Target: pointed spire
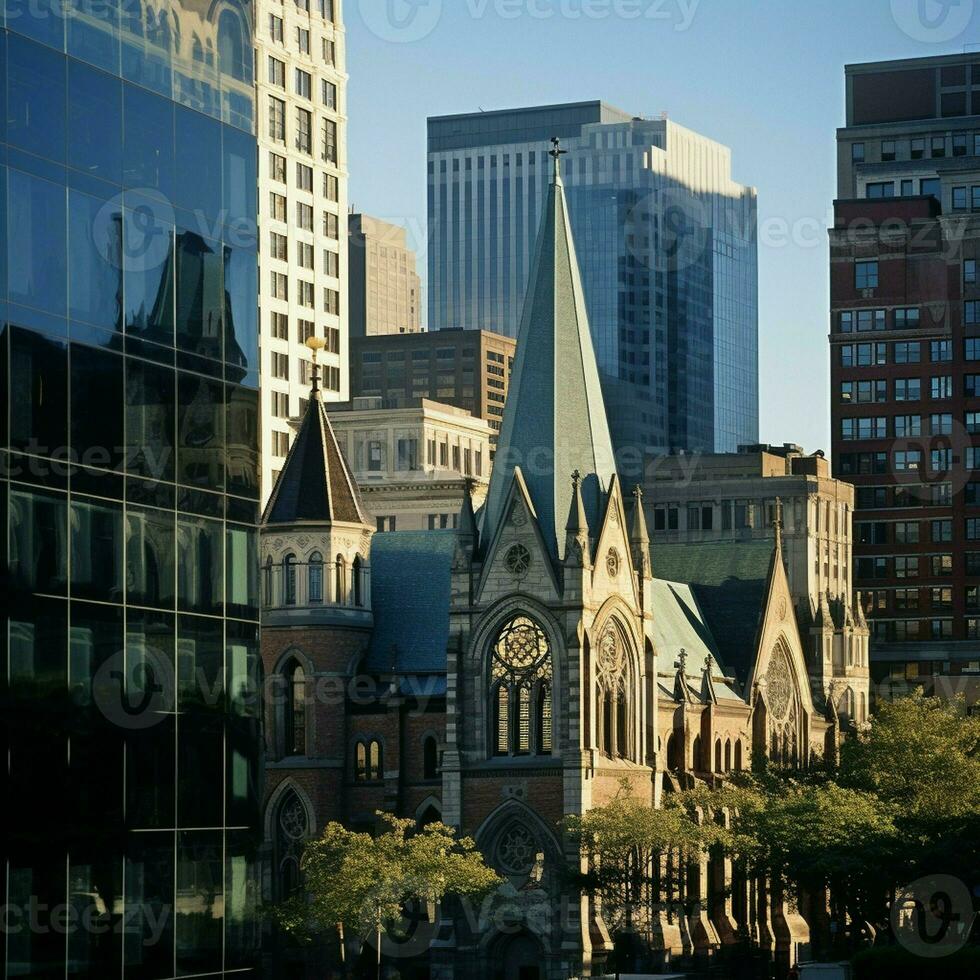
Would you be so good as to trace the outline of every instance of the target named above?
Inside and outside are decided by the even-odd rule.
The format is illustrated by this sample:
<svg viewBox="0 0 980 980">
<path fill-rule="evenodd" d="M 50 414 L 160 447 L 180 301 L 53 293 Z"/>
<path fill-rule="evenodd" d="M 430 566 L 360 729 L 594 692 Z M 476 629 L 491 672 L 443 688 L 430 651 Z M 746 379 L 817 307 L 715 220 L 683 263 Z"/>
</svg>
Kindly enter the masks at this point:
<svg viewBox="0 0 980 980">
<path fill-rule="evenodd" d="M 863 597 L 861 591 L 855 592 L 854 601 L 855 618 L 858 628 L 866 630 L 869 628 L 865 612 L 863 606 Z"/>
<path fill-rule="evenodd" d="M 320 523 L 342 522 L 373 527 L 366 514 L 356 482 L 340 447 L 318 392 L 314 389 L 298 432 L 293 441 L 262 518 L 262 524 L 291 524 L 304 521 Z"/>
<path fill-rule="evenodd" d="M 643 579 L 652 578 L 652 565 L 650 553 L 650 540 L 644 511 L 642 487 L 638 483 L 633 489 L 634 509 L 632 528 L 630 538 L 630 545 L 634 568 Z"/>
<path fill-rule="evenodd" d="M 705 658 L 702 673 L 702 681 L 701 696 L 704 703 L 717 703 L 717 697 L 713 683 L 713 675 L 714 661 L 712 655 L 708 654 Z"/>
<path fill-rule="evenodd" d="M 470 477 L 465 480 L 463 499 L 458 518 L 456 530 L 457 547 L 471 556 L 478 544 L 478 533 L 472 499 L 476 481 Z"/>
<path fill-rule="evenodd" d="M 690 700 L 690 692 L 688 688 L 686 679 L 687 675 L 686 669 L 687 653 L 685 649 L 681 648 L 679 652 L 677 661 L 675 663 L 675 677 L 674 690 L 675 698 L 679 701 L 686 701 Z"/>
<path fill-rule="evenodd" d="M 521 468 L 538 518 L 540 529 L 553 560 L 557 561 L 562 534 L 561 515 L 569 512 L 573 494 L 566 474 L 576 468 L 582 473 L 581 491 L 586 519 L 593 530 L 598 527 L 603 492 L 608 488 L 615 471 L 614 458 L 564 191 L 559 172 L 560 146 L 555 146 L 555 179 L 550 186 L 530 272 L 512 377 L 486 503 L 483 527 L 485 541 L 490 539 L 505 516 L 504 510 L 516 466 Z"/>
<path fill-rule="evenodd" d="M 783 516 L 783 509 L 782 502 L 780 497 L 776 497 L 774 511 L 774 520 L 773 522 L 776 548 L 781 555 L 782 552 Z"/>
<path fill-rule="evenodd" d="M 570 502 L 569 512 L 565 530 L 570 534 L 588 533 L 588 526 L 581 491 L 581 473 L 576 468 L 571 475 L 572 489 L 572 498 Z"/>
</svg>

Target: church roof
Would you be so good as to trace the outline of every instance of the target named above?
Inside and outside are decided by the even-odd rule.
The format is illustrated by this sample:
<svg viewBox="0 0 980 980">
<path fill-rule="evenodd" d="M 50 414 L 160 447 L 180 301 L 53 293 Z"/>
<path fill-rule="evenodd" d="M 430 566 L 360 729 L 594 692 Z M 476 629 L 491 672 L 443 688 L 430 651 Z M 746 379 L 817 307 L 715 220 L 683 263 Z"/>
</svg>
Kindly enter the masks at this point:
<svg viewBox="0 0 980 980">
<path fill-rule="evenodd" d="M 371 549 L 371 592 L 374 626 L 366 666 L 368 670 L 384 673 L 421 674 L 445 672 L 448 641 L 452 567 L 456 538 L 454 530 L 392 532 L 373 535 Z"/>
<path fill-rule="evenodd" d="M 305 521 L 326 523 L 331 522 L 368 523 L 357 486 L 338 442 L 318 393 L 313 392 L 299 431 L 292 444 L 263 516 L 263 524 L 289 524 Z"/>
<path fill-rule="evenodd" d="M 655 579 L 650 586 L 652 609 L 652 627 L 655 650 L 663 659 L 660 667 L 669 669 L 683 648 L 687 656 L 686 672 L 692 696 L 699 699 L 701 695 L 699 678 L 706 658 L 710 656 L 716 665 L 715 674 L 725 672 L 726 665 L 720 654 L 718 645 L 695 595 L 694 588 L 688 584 Z M 714 684 L 716 694 L 720 700 L 739 700 L 740 696 L 727 685 L 719 681 Z M 673 692 L 669 691 L 668 696 L 673 698 Z"/>
<path fill-rule="evenodd" d="M 599 526 L 603 491 L 608 489 L 616 468 L 562 182 L 557 166 L 549 191 L 529 277 L 514 366 L 486 503 L 483 538 L 490 541 L 502 517 L 516 466 L 521 468 L 546 544 L 554 560 L 565 540 L 565 524 L 572 500 L 572 471 L 580 470 L 585 513 L 594 534 Z"/>
<path fill-rule="evenodd" d="M 772 541 L 766 540 L 670 544 L 655 544 L 651 551 L 654 573 L 659 579 L 688 585 L 703 615 L 703 621 L 716 645 L 718 659 L 725 670 L 732 673 L 744 684 L 752 668 L 758 639 L 758 631 L 764 608 L 775 551 Z"/>
</svg>

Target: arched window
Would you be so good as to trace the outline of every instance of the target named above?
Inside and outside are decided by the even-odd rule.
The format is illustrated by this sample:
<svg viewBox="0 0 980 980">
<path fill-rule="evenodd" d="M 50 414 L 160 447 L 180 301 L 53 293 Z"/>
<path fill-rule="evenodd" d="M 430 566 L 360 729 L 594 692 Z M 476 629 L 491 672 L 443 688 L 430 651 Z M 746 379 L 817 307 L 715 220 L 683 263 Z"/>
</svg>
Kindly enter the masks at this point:
<svg viewBox="0 0 980 980">
<path fill-rule="evenodd" d="M 351 577 L 352 581 L 353 605 L 359 608 L 364 605 L 363 596 L 363 575 L 362 564 L 360 556 L 355 556 L 352 565 L 352 570 Z"/>
<path fill-rule="evenodd" d="M 495 707 L 491 735 L 494 755 L 549 754 L 553 745 L 552 718 L 552 693 L 553 673 L 550 647 L 545 634 L 538 625 L 526 616 L 517 615 L 505 624 L 494 643 L 490 659 L 490 703 Z"/>
<path fill-rule="evenodd" d="M 296 605 L 296 577 L 295 554 L 289 553 L 283 557 L 283 573 L 284 605 Z"/>
<path fill-rule="evenodd" d="M 630 693 L 634 690 L 632 669 L 621 632 L 614 623 L 609 622 L 602 631 L 596 649 L 596 677 L 597 735 L 599 751 L 611 758 L 635 759 L 636 755 L 633 733 L 633 717 Z"/>
<path fill-rule="evenodd" d="M 309 836 L 309 824 L 305 807 L 295 792 L 289 789 L 283 796 L 277 808 L 274 829 L 277 898 L 281 900 L 287 898 L 295 892 L 300 882 L 300 859 L 304 840 Z"/>
<path fill-rule="evenodd" d="M 715 745 L 715 755 L 714 764 L 715 772 L 722 772 L 722 744 L 720 739 L 717 739 Z"/>
<path fill-rule="evenodd" d="M 860 692 L 859 697 L 859 707 L 857 720 L 861 723 L 867 722 L 867 696 L 864 692 Z"/>
<path fill-rule="evenodd" d="M 692 759 L 691 761 L 693 770 L 697 771 L 701 771 L 710 767 L 710 762 L 705 764 L 702 751 L 702 742 L 700 736 L 695 736 L 692 746 Z"/>
<path fill-rule="evenodd" d="M 310 557 L 308 571 L 308 600 L 310 604 L 318 604 L 323 602 L 323 559 L 322 555 L 319 551 L 315 551 Z"/>
<path fill-rule="evenodd" d="M 668 737 L 666 749 L 667 757 L 667 768 L 671 771 L 680 771 L 682 761 L 680 747 L 680 738 L 676 733 L 672 732 Z"/>
<path fill-rule="evenodd" d="M 291 660 L 282 673 L 286 679 L 285 690 L 286 696 L 283 708 L 283 742 L 285 756 L 306 755 L 306 677 L 302 666 L 297 660 Z"/>
<path fill-rule="evenodd" d="M 382 779 L 383 769 L 382 747 L 380 741 L 375 739 L 359 740 L 355 747 L 355 781 L 378 781 Z"/>
<path fill-rule="evenodd" d="M 437 778 L 439 766 L 438 759 L 438 743 L 435 736 L 429 735 L 424 738 L 423 743 L 423 778 L 429 780 Z"/>
<path fill-rule="evenodd" d="M 732 744 L 730 739 L 726 739 L 724 751 L 724 771 L 727 772 L 731 771 L 732 763 Z"/>
<path fill-rule="evenodd" d="M 742 750 L 742 745 L 740 740 L 735 742 L 734 755 L 734 766 L 736 771 L 740 771 L 743 767 Z"/>
<path fill-rule="evenodd" d="M 346 562 L 342 555 L 337 555 L 335 565 L 335 602 L 340 605 L 345 605 L 347 602 L 347 577 Z"/>
<path fill-rule="evenodd" d="M 273 560 L 270 554 L 266 561 L 264 573 L 264 589 L 265 603 L 267 607 L 272 607 L 274 600 Z"/>
</svg>

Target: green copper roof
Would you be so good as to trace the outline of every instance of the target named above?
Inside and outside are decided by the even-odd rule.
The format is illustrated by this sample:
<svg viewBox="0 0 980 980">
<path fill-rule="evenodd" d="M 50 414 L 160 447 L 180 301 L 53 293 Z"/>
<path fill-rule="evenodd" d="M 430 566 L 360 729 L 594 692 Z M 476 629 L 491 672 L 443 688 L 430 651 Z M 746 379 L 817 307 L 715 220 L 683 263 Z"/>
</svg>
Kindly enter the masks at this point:
<svg viewBox="0 0 980 980">
<path fill-rule="evenodd" d="M 515 362 L 488 494 L 483 528 L 484 540 L 490 539 L 499 523 L 516 466 L 521 468 L 545 539 L 554 559 L 564 544 L 564 529 L 572 497 L 572 471 L 580 470 L 586 515 L 594 534 L 598 526 L 602 493 L 608 487 L 616 469 L 561 177 L 556 173 L 548 197 L 530 273 Z"/>
<path fill-rule="evenodd" d="M 722 665 L 744 684 L 751 669 L 756 651 L 757 636 L 775 551 L 773 542 L 765 540 L 669 544 L 655 544 L 651 550 L 653 572 L 658 579 L 689 585 L 713 639 Z"/>
</svg>

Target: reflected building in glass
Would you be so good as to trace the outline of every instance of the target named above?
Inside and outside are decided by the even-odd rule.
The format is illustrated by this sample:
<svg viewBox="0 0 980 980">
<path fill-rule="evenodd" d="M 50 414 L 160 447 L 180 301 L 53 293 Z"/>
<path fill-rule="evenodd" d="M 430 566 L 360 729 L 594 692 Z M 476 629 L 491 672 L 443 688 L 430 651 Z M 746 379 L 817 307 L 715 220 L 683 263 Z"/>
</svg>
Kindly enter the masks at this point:
<svg viewBox="0 0 980 980">
<path fill-rule="evenodd" d="M 429 329 L 461 327 L 517 334 L 541 211 L 551 173 L 550 138 L 560 136 L 566 192 L 604 395 L 621 474 L 640 476 L 642 454 L 675 451 L 731 452 L 758 439 L 757 206 L 755 191 L 732 180 L 730 149 L 665 119 L 639 119 L 599 101 L 430 118 L 428 122 Z"/>
<path fill-rule="evenodd" d="M 0 193 L 0 281 L 3 322 L 0 338 L 3 555 L 5 610 L 3 661 L 8 832 L 5 838 L 4 977 L 166 978 L 252 971 L 258 942 L 256 854 L 261 752 L 258 704 L 256 528 L 258 499 L 258 395 L 255 209 L 256 188 L 251 5 L 238 0 L 66 5 L 7 0 L 0 40 L 4 99 Z"/>
</svg>

